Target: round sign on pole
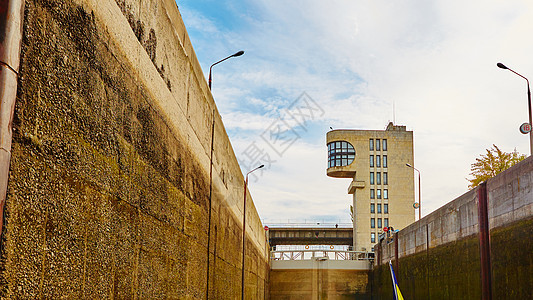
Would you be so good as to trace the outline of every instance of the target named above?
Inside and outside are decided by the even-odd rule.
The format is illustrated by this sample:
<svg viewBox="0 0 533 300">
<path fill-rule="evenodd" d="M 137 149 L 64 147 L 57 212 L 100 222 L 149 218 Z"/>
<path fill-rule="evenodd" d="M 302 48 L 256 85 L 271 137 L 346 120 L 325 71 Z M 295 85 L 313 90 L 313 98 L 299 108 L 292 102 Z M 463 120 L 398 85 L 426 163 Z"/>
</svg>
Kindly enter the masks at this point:
<svg viewBox="0 0 533 300">
<path fill-rule="evenodd" d="M 269 227 L 268 226 L 264 226 L 264 230 L 267 231 L 269 230 Z"/>
<path fill-rule="evenodd" d="M 523 123 L 520 127 L 520 132 L 523 134 L 528 134 L 531 130 L 531 124 L 527 123 Z"/>
<path fill-rule="evenodd" d="M 414 208 L 417 209 L 420 207 L 419 203 L 417 202 L 416 201 L 413 205 Z"/>
<path fill-rule="evenodd" d="M 385 232 L 389 231 L 388 230 L 388 227 L 384 227 L 383 230 Z"/>
</svg>

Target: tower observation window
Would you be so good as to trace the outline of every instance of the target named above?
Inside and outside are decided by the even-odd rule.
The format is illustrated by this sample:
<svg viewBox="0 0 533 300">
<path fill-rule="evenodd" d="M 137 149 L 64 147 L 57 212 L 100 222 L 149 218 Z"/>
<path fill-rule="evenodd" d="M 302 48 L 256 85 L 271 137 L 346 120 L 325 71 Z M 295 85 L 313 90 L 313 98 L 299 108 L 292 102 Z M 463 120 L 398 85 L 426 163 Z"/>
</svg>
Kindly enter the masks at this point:
<svg viewBox="0 0 533 300">
<path fill-rule="evenodd" d="M 355 150 L 353 146 L 349 143 L 345 141 L 338 141 L 334 142 L 328 143 L 328 168 L 339 166 L 345 166 L 350 165 L 354 161 L 355 157 Z"/>
</svg>

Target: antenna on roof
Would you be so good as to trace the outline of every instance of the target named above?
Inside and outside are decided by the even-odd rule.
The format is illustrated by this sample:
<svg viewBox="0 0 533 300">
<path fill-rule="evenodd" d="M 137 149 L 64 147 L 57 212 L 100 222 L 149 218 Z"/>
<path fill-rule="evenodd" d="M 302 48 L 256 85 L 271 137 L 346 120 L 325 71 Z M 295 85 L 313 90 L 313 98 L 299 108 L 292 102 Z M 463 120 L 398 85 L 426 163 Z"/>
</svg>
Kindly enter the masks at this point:
<svg viewBox="0 0 533 300">
<path fill-rule="evenodd" d="M 395 101 L 393 98 L 393 124 L 396 124 L 395 119 Z"/>
</svg>

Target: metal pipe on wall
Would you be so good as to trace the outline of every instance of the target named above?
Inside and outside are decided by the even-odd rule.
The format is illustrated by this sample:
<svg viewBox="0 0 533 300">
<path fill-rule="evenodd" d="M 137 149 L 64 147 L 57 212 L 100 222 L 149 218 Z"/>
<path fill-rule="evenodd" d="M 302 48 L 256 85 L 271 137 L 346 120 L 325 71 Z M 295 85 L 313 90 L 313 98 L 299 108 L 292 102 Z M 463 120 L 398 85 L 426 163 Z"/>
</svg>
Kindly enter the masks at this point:
<svg viewBox="0 0 533 300">
<path fill-rule="evenodd" d="M 477 192 L 478 215 L 480 252 L 480 270 L 482 299 L 487 300 L 492 300 L 492 285 L 491 281 L 492 273 L 491 269 L 490 246 L 490 240 L 488 206 L 488 201 L 487 184 L 486 181 L 479 185 Z"/>
<path fill-rule="evenodd" d="M 24 0 L 0 0 L 0 234 L 3 234 L 3 214 L 4 206 L 7 194 L 7 187 L 9 176 L 9 170 L 11 154 L 12 132 L 12 124 L 17 92 L 18 73 L 20 62 L 21 43 L 23 28 Z"/>
</svg>

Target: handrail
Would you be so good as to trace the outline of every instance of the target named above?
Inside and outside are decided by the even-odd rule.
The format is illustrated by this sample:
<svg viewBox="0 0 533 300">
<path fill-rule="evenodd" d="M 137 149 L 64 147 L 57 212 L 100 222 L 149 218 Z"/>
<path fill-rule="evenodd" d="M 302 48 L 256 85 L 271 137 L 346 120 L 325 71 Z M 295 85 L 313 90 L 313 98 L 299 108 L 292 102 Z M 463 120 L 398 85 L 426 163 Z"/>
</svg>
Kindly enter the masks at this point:
<svg viewBox="0 0 533 300">
<path fill-rule="evenodd" d="M 360 251 L 336 250 L 314 250 L 278 250 L 272 251 L 270 256 L 271 260 L 311 260 L 315 258 L 326 258 L 332 260 L 374 260 L 374 252 Z"/>
</svg>

